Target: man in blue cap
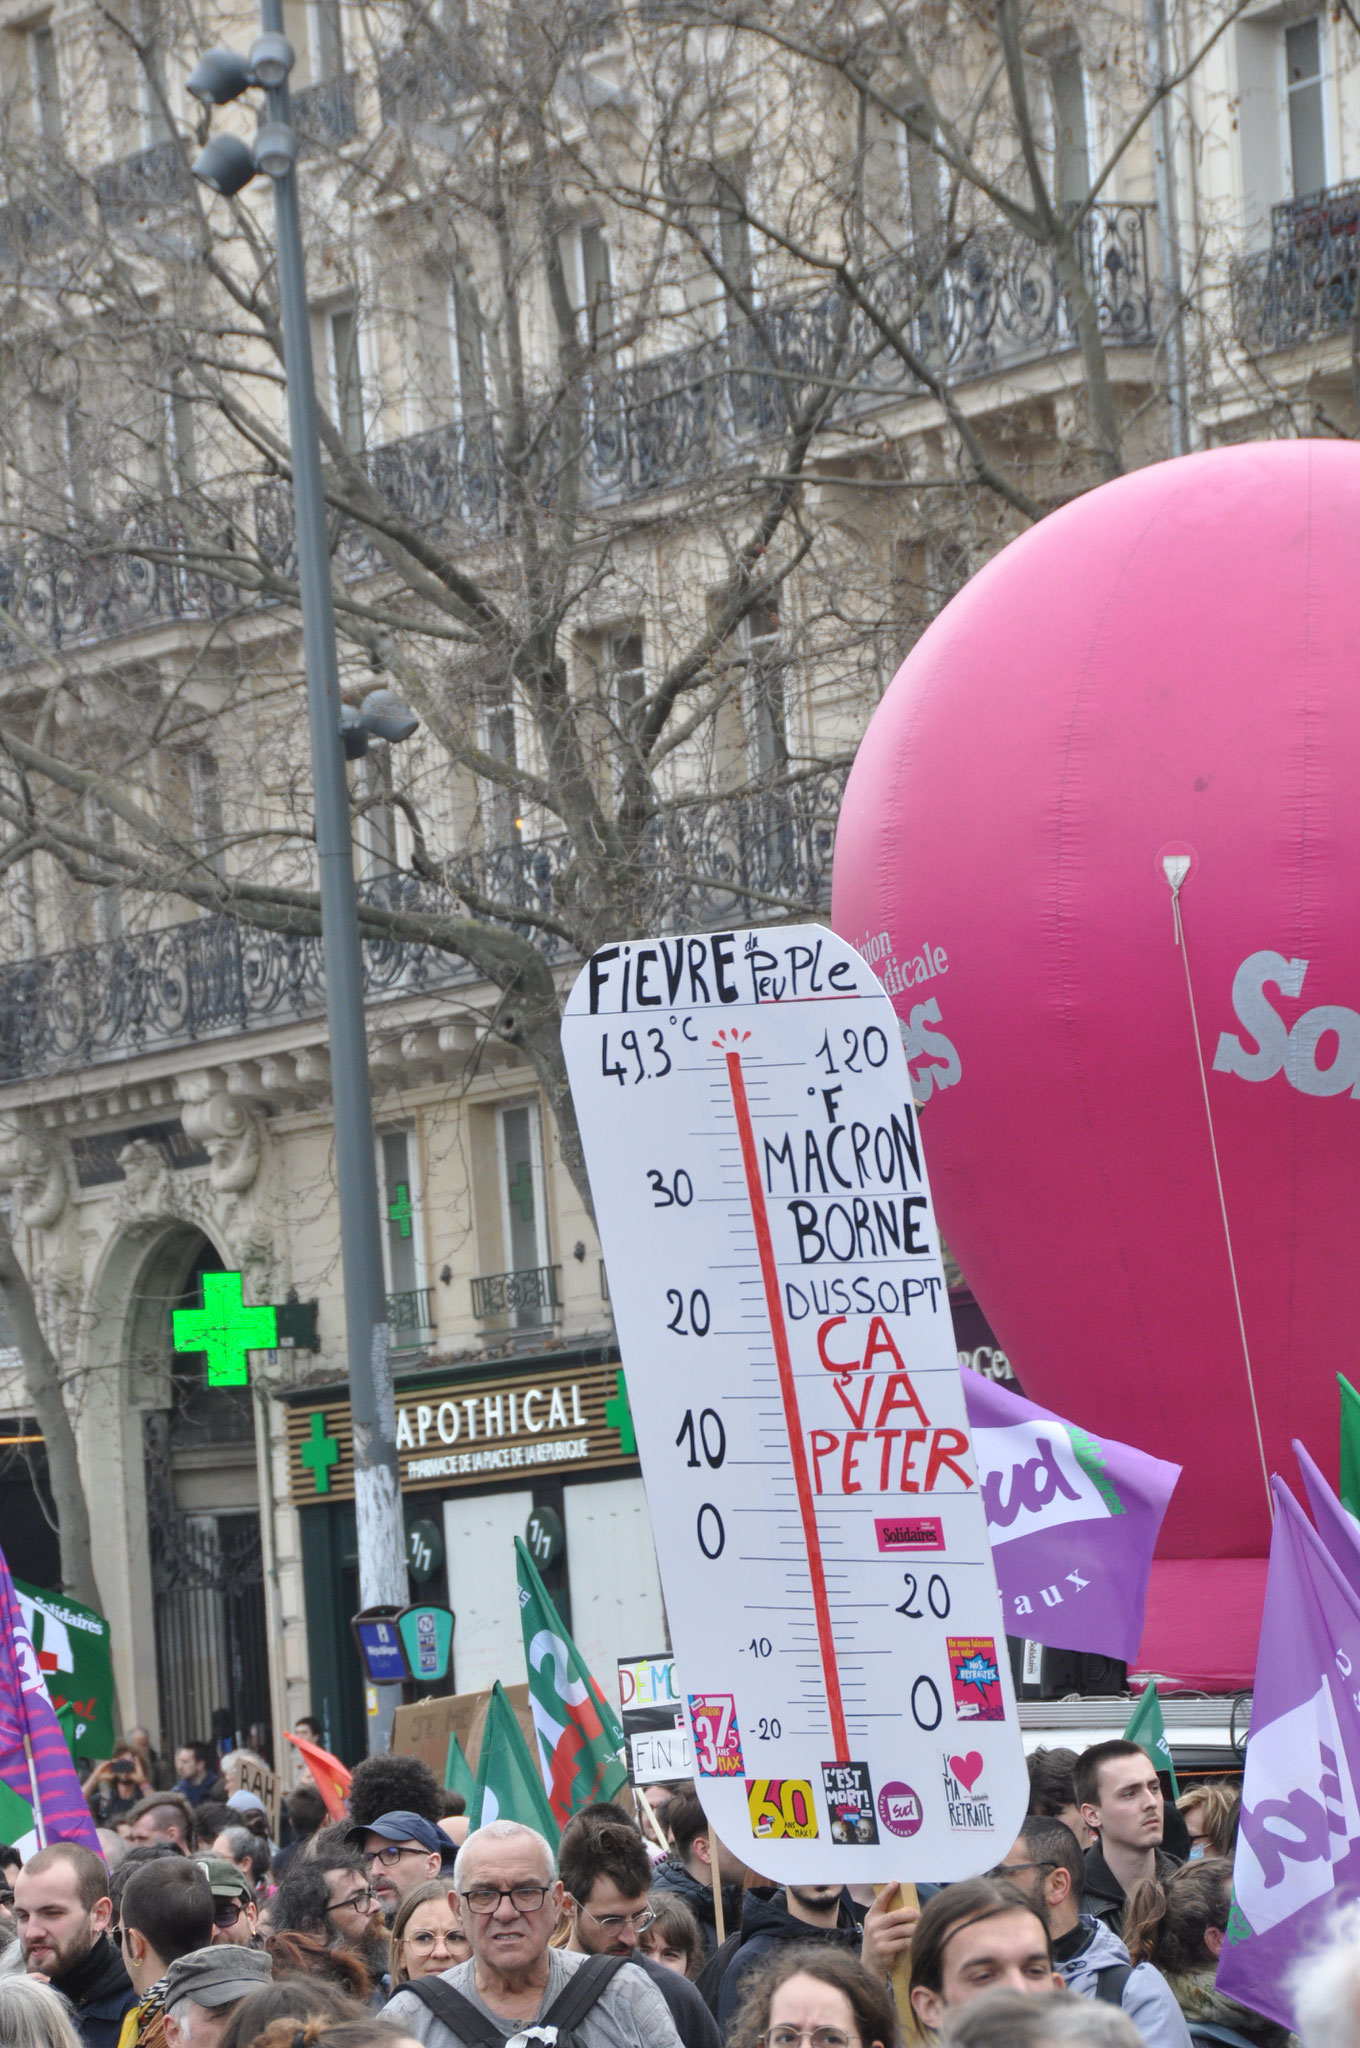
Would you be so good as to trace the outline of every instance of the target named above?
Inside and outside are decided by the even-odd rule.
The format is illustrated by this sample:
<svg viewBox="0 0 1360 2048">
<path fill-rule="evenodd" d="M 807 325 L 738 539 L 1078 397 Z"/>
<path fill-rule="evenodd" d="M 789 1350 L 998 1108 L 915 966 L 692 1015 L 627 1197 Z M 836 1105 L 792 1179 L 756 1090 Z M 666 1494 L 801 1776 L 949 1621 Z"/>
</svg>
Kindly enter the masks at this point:
<svg viewBox="0 0 1360 2048">
<path fill-rule="evenodd" d="M 350 1827 L 345 1839 L 354 1845 L 368 1869 L 372 1893 L 389 1924 L 406 1893 L 445 1870 L 452 1871 L 457 1852 L 454 1844 L 432 1823 L 414 1812 L 399 1810 L 381 1815 L 369 1824 Z"/>
</svg>

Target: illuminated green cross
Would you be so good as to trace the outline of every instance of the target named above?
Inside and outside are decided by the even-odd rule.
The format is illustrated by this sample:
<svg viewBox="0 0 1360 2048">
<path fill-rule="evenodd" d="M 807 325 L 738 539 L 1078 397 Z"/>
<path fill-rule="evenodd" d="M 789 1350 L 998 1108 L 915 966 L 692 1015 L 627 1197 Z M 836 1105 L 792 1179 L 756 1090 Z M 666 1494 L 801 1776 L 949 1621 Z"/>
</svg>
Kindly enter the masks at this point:
<svg viewBox="0 0 1360 2048">
<path fill-rule="evenodd" d="M 315 1492 L 328 1493 L 330 1489 L 330 1468 L 337 1463 L 340 1454 L 339 1443 L 329 1433 L 325 1417 L 318 1411 L 311 1416 L 310 1435 L 303 1443 L 299 1451 L 300 1462 L 312 1472 Z"/>
<path fill-rule="evenodd" d="M 240 1272 L 202 1274 L 203 1309 L 180 1309 L 173 1312 L 173 1341 L 176 1352 L 205 1352 L 207 1356 L 207 1384 L 212 1385 L 243 1385 L 248 1383 L 247 1353 L 277 1347 L 277 1318 L 273 1306 L 245 1306 Z"/>
<path fill-rule="evenodd" d="M 401 1238 L 410 1238 L 412 1231 L 413 1208 L 411 1203 L 408 1183 L 400 1182 L 395 1187 L 394 1198 L 387 1212 L 391 1221 L 397 1225 Z"/>
<path fill-rule="evenodd" d="M 521 1159 L 518 1164 L 515 1176 L 508 1184 L 508 1194 L 510 1201 L 518 1206 L 521 1218 L 526 1223 L 532 1221 L 534 1213 L 534 1200 L 532 1176 L 527 1160 Z"/>
<path fill-rule="evenodd" d="M 620 1369 L 616 1376 L 616 1394 L 607 1399 L 604 1410 L 606 1424 L 618 1430 L 620 1438 L 620 1450 L 625 1455 L 632 1455 L 636 1450 L 636 1439 L 626 1387 L 624 1371 Z"/>
</svg>

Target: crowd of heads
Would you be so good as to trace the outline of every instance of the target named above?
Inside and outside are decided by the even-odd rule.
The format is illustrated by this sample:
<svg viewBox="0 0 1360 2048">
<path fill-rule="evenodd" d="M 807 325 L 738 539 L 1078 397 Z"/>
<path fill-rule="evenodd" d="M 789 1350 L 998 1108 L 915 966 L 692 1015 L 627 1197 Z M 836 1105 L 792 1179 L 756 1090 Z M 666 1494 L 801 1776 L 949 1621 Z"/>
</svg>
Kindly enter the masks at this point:
<svg viewBox="0 0 1360 2048">
<path fill-rule="evenodd" d="M 177 1785 L 156 1784 L 146 1731 L 135 1731 L 88 1786 L 106 1855 L 63 1843 L 21 1860 L 0 1844 L 0 1934 L 8 1915 L 22 1960 L 0 1974 L 1 2048 L 79 2048 L 80 1998 L 103 1967 L 158 2019 L 166 2048 L 413 2048 L 410 2037 L 374 2011 L 406 1987 L 470 1964 L 476 1985 L 522 1982 L 552 1947 L 645 1962 L 695 1983 L 714 2012 L 726 1958 L 703 1914 L 717 1892 L 736 1901 L 774 1892 L 715 1836 L 691 1785 L 652 1788 L 645 1804 L 599 1802 L 572 1817 L 556 1854 L 542 1836 L 512 1821 L 493 1821 L 469 1835 L 461 1804 L 416 1757 L 380 1755 L 355 1768 L 344 1820 L 334 1823 L 310 1786 L 287 1797 L 288 1844 L 276 1851 L 263 1809 L 225 1793 L 213 1752 L 191 1743 L 176 1752 Z M 893 1962 L 909 1956 L 910 2035 L 975 2048 L 1138 2048 L 1142 2038 L 1118 2003 L 1070 1993 L 1058 1963 L 1077 1936 L 1094 1856 L 1139 1874 L 1126 1890 L 1120 1921 L 1131 1971 L 1154 1970 L 1180 2001 L 1211 1984 L 1229 1931 L 1239 1786 L 1194 1784 L 1176 1800 L 1190 1855 L 1177 1865 L 1157 1854 L 1168 1805 L 1147 1752 L 1122 1738 L 1076 1752 L 1043 1746 L 1029 1757 L 1029 1811 L 1016 1838 L 987 1875 L 941 1887 L 918 1910 L 879 1912 L 882 1927 L 902 1922 L 895 1948 L 850 1917 L 831 1939 L 839 1886 L 795 1886 L 776 1896 L 809 1925 L 809 1940 L 785 1940 L 745 1972 L 723 2020 L 727 2048 L 902 2048 L 903 2030 L 890 1979 Z M 1303 2048 L 1356 2048 L 1360 2040 L 1360 1907 L 1294 1986 Z M 1265 2027 L 1247 2037 L 1255 2048 L 1284 2048 Z"/>
</svg>

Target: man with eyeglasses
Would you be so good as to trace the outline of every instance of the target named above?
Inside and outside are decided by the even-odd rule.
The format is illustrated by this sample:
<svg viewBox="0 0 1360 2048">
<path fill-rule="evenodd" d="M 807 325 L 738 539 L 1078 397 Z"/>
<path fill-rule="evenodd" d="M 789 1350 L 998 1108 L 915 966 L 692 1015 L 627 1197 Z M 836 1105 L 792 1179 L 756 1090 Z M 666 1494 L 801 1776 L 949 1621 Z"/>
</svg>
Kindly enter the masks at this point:
<svg viewBox="0 0 1360 2048">
<path fill-rule="evenodd" d="M 365 1866 L 357 1854 L 330 1851 L 304 1859 L 294 1858 L 269 1904 L 270 1921 L 273 1932 L 300 1932 L 355 1954 L 378 1985 L 385 1981 L 389 1966 L 389 1944 Z"/>
<path fill-rule="evenodd" d="M 1167 1982 L 1150 1963 L 1133 1966 L 1123 1941 L 1099 1920 L 1081 1911 L 1081 1890 L 1085 1858 L 1074 1834 L 1064 1822 L 1045 1816 L 1030 1816 L 1023 1822 L 1020 1836 L 991 1875 L 1009 1881 L 1044 1908 L 1050 1931 L 1053 1965 L 1069 1990 L 1120 2008 L 1151 2048 L 1190 2048 L 1187 2024 Z"/>
<path fill-rule="evenodd" d="M 411 1811 L 399 1810 L 382 1815 L 370 1823 L 349 1828 L 345 1837 L 365 1863 L 375 1898 L 389 1924 L 407 1893 L 453 1866 L 456 1851 L 448 1838 L 431 1822 Z"/>
<path fill-rule="evenodd" d="M 567 1946 L 572 1953 L 621 1956 L 641 1967 L 660 1991 L 667 2004 L 684 2048 L 721 2048 L 722 2036 L 700 1993 L 687 1978 L 644 1955 L 639 1946 L 640 1935 L 656 1918 L 648 1900 L 652 1864 L 638 1830 L 625 1822 L 591 1821 L 583 1814 L 566 1826 L 559 1851 L 559 1871 L 573 1919 Z"/>
<path fill-rule="evenodd" d="M 529 2048 L 529 2044 L 556 2042 L 556 2048 L 679 2048 L 679 2037 L 661 1993 L 643 1971 L 620 1956 L 549 1947 L 565 1897 L 548 1842 L 521 1824 L 497 1820 L 474 1831 L 457 1854 L 451 1895 L 472 1949 L 472 1958 L 440 1976 L 423 1978 L 397 1992 L 382 2015 L 429 2048 Z"/>
</svg>

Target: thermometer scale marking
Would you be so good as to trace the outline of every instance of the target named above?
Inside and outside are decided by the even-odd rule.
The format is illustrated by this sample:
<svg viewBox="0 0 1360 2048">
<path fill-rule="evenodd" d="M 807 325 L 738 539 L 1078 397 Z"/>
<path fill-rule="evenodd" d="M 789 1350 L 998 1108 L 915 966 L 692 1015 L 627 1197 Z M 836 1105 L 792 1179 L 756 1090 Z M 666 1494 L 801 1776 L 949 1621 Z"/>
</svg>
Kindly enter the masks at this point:
<svg viewBox="0 0 1360 2048">
<path fill-rule="evenodd" d="M 773 1241 L 766 1207 L 740 1053 L 713 1041 L 724 1054 L 734 1107 L 787 1428 L 809 1568 L 819 1646 L 825 1673 L 827 1700 L 837 1762 L 848 1762 L 850 1750 L 818 1529 L 799 1410 L 797 1391 L 780 1293 Z"/>
</svg>

